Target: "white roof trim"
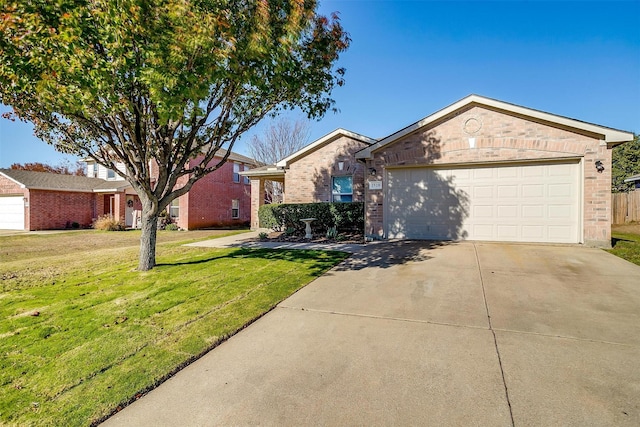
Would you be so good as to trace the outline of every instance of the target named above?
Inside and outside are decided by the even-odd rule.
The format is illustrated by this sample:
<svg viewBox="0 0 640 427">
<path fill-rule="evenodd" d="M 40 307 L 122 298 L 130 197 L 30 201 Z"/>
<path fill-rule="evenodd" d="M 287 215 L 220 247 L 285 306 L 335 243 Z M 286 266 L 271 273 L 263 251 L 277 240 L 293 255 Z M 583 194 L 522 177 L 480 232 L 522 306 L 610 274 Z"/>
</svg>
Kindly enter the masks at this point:
<svg viewBox="0 0 640 427">
<path fill-rule="evenodd" d="M 633 133 L 622 131 L 585 122 L 508 103 L 501 101 L 472 94 L 401 130 L 356 153 L 356 158 L 371 158 L 372 152 L 384 146 L 392 143 L 403 137 L 412 133 L 419 129 L 432 123 L 470 104 L 474 103 L 503 110 L 517 114 L 527 116 L 536 119 L 557 124 L 600 135 L 602 135 L 605 141 L 610 144 L 616 144 L 633 140 Z"/>
<path fill-rule="evenodd" d="M 339 128 L 320 138 L 287 157 L 277 162 L 275 166 L 282 167 L 287 167 L 292 162 L 300 158 L 330 142 L 340 136 L 344 136 L 373 145 L 378 140 L 340 128 Z"/>
</svg>

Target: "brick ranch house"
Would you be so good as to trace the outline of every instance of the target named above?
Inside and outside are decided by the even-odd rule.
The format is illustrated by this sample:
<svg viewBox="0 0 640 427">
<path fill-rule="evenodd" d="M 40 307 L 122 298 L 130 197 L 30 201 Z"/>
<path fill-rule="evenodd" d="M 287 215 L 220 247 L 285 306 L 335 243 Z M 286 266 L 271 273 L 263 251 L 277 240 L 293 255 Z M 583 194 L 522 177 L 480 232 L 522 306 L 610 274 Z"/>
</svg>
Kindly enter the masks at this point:
<svg viewBox="0 0 640 427">
<path fill-rule="evenodd" d="M 596 246 L 610 246 L 611 204 L 611 148 L 633 139 L 633 134 L 475 95 L 471 95 L 380 140 L 339 129 L 321 138 L 274 165 L 258 168 L 242 174 L 252 179 L 251 225 L 254 229 L 259 227 L 257 212 L 263 200 L 264 181 L 273 180 L 284 183 L 284 203 L 343 201 L 363 201 L 365 206 L 365 233 L 369 238 L 384 239 L 475 240 L 521 242 L 580 243 Z"/>
<path fill-rule="evenodd" d="M 87 161 L 87 177 L 7 169 L 0 169 L 0 229 L 35 230 L 70 228 L 75 222 L 82 227 L 89 227 L 95 219 L 103 215 L 110 215 L 121 220 L 129 227 L 135 226 L 134 221 L 142 207 L 138 197 L 125 179 L 116 171 L 108 169 L 91 161 Z M 242 171 L 248 170 L 255 164 L 252 159 L 232 152 L 227 161 L 221 168 L 198 181 L 189 192 L 172 202 L 169 211 L 175 223 L 183 230 L 221 226 L 238 226 L 248 224 L 250 219 L 250 189 L 249 180 L 238 175 Z M 220 158 L 225 154 L 221 151 Z"/>
</svg>

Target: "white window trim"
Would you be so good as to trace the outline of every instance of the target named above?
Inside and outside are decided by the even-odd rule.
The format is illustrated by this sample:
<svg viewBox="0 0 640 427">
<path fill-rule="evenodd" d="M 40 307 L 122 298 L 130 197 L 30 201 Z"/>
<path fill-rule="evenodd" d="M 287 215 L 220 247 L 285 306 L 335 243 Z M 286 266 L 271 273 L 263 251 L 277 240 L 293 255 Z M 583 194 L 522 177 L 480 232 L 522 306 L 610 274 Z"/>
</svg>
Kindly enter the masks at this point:
<svg viewBox="0 0 640 427">
<path fill-rule="evenodd" d="M 239 200 L 240 199 L 232 199 L 231 214 L 232 219 L 237 219 L 240 217 Z M 234 212 L 235 210 L 235 214 L 234 216 Z"/>
<path fill-rule="evenodd" d="M 240 168 L 240 164 L 238 163 L 233 163 L 233 178 L 232 178 L 234 183 L 240 183 L 240 174 L 239 176 Z"/>
<path fill-rule="evenodd" d="M 331 200 L 332 202 L 336 202 L 335 197 L 338 196 L 345 196 L 350 195 L 351 197 L 351 201 L 349 202 L 353 202 L 353 185 L 354 180 L 352 175 L 340 175 L 338 176 L 332 176 L 331 179 Z M 351 180 L 351 189 L 352 191 L 349 193 L 343 193 L 335 194 L 333 190 L 334 190 L 334 179 L 337 178 L 350 178 Z M 339 200 L 339 202 L 343 202 L 345 201 Z"/>
</svg>

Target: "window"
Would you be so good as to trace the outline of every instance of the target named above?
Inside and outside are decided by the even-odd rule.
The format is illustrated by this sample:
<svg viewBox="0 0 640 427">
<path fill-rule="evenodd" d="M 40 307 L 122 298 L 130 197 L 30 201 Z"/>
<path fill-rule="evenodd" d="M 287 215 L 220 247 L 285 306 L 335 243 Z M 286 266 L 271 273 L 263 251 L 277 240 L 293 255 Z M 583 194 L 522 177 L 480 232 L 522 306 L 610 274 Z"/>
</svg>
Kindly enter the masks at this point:
<svg viewBox="0 0 640 427">
<path fill-rule="evenodd" d="M 332 177 L 332 200 L 335 202 L 352 202 L 353 198 L 352 176 L 343 176 L 341 177 Z"/>
<path fill-rule="evenodd" d="M 239 176 L 240 168 L 240 164 L 236 163 L 234 163 L 233 166 L 233 182 L 238 183 L 240 182 L 240 174 Z"/>
<path fill-rule="evenodd" d="M 239 218 L 239 200 L 237 199 L 232 199 L 232 218 L 237 219 L 235 218 Z"/>
<path fill-rule="evenodd" d="M 111 169 L 107 169 L 107 179 L 115 179 L 115 171 Z"/>
<path fill-rule="evenodd" d="M 178 199 L 174 199 L 171 203 L 169 207 L 169 211 L 170 217 L 174 219 L 179 217 L 179 209 L 180 211 L 179 205 L 179 201 Z"/>
<path fill-rule="evenodd" d="M 250 184 L 250 180 L 249 177 L 245 176 L 244 179 L 244 183 L 246 184 Z M 249 166 L 248 165 L 244 165 L 244 171 L 246 171 L 250 170 Z"/>
</svg>

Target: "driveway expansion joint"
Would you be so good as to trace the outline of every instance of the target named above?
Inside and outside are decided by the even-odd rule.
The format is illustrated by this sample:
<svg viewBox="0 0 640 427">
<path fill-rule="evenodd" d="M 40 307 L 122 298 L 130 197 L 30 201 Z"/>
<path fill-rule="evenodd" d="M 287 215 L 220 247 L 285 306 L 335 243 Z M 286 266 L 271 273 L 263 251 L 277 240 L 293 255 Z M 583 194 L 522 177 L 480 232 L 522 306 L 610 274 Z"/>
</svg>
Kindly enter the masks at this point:
<svg viewBox="0 0 640 427">
<path fill-rule="evenodd" d="M 494 328 L 493 331 L 515 334 L 527 335 L 531 335 L 549 338 L 562 339 L 581 342 L 587 342 L 601 344 L 612 345 L 631 348 L 640 348 L 640 345 L 634 344 L 625 343 L 585 338 L 576 337 L 572 336 L 548 334 L 539 332 L 525 331 L 498 328 Z"/>
<path fill-rule="evenodd" d="M 510 399 L 503 366 L 495 331 L 492 326 L 491 318 L 487 300 L 483 276 L 476 244 L 474 242 L 473 245 L 478 270 L 484 303 L 490 331 L 492 334 L 497 357 L 501 375 L 504 388 L 505 396 L 507 403 L 512 426 L 515 426 L 512 407 Z"/>
<path fill-rule="evenodd" d="M 480 330 L 489 330 L 489 328 L 484 326 L 464 325 L 444 322 L 440 322 L 429 320 L 416 319 L 393 317 L 356 313 L 342 312 L 330 310 L 314 309 L 282 305 L 278 305 L 278 308 L 293 310 L 312 312 L 334 315 L 367 318 L 382 320 L 388 320 L 412 323 L 431 324 L 431 325 L 446 326 L 460 328 Z"/>
</svg>

